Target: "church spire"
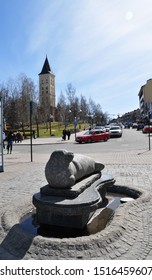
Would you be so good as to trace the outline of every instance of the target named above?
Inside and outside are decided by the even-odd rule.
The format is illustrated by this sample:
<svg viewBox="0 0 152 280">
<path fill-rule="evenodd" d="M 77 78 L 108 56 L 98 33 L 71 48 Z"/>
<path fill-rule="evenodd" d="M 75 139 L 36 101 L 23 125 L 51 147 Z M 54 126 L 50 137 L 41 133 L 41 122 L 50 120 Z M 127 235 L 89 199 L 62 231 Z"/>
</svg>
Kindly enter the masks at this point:
<svg viewBox="0 0 152 280">
<path fill-rule="evenodd" d="M 44 64 L 40 73 L 39 74 L 39 75 L 44 74 L 50 73 L 51 71 L 51 70 L 47 56 L 46 57 Z"/>
</svg>

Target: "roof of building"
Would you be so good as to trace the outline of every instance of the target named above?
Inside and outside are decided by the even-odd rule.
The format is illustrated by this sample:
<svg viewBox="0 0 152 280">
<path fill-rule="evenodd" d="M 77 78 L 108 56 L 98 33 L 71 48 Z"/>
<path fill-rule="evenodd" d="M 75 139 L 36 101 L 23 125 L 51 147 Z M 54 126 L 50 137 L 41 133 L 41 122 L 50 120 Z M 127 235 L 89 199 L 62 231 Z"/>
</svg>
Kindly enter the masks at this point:
<svg viewBox="0 0 152 280">
<path fill-rule="evenodd" d="M 47 56 L 46 57 L 44 64 L 40 73 L 39 72 L 39 76 L 41 74 L 45 74 L 53 72 L 51 70 Z"/>
<path fill-rule="evenodd" d="M 138 94 L 138 96 L 141 94 L 145 87 L 145 85 L 142 85 Z"/>
</svg>

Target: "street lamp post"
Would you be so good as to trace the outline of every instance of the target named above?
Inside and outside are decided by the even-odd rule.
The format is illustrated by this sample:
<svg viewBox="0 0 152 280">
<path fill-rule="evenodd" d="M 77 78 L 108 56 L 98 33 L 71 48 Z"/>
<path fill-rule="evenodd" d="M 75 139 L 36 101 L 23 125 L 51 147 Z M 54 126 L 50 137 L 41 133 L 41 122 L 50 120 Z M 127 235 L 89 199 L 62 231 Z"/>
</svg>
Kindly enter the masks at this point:
<svg viewBox="0 0 152 280">
<path fill-rule="evenodd" d="M 50 137 L 52 134 L 52 127 L 51 123 L 53 120 L 53 115 L 50 114 L 49 124 L 50 128 Z"/>
<path fill-rule="evenodd" d="M 74 127 L 75 137 L 75 141 L 76 139 L 76 129 L 77 123 L 77 119 L 78 118 L 74 117 Z"/>
<path fill-rule="evenodd" d="M 31 157 L 31 163 L 33 160 L 33 156 L 32 141 L 33 134 L 32 127 L 32 121 L 33 107 L 33 103 L 34 102 L 30 101 L 30 143 Z"/>
<path fill-rule="evenodd" d="M 149 131 L 149 135 L 148 133 L 149 137 L 148 136 L 149 139 L 149 152 L 151 149 L 150 136 L 150 123 L 151 117 L 151 113 L 149 111 L 148 116 L 148 121 Z"/>
</svg>

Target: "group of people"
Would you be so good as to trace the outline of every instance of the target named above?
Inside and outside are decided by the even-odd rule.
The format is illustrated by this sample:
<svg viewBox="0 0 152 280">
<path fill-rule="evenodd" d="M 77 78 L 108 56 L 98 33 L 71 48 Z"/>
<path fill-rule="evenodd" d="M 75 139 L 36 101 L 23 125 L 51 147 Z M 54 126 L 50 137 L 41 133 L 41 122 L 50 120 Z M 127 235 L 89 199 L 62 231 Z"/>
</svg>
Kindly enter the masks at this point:
<svg viewBox="0 0 152 280">
<path fill-rule="evenodd" d="M 62 135 L 62 139 L 65 140 L 66 140 L 66 138 L 67 136 L 69 141 L 70 140 L 71 132 L 68 128 L 68 130 L 64 129 Z"/>
<path fill-rule="evenodd" d="M 19 142 L 17 143 L 22 142 L 22 135 L 19 131 L 16 133 L 11 132 L 13 131 L 9 131 L 8 135 L 6 136 L 5 132 L 3 132 L 3 147 L 5 150 L 5 140 L 7 143 L 7 147 L 6 145 L 7 153 L 7 154 L 12 153 L 13 144 L 14 140 L 16 142 L 14 143 Z"/>
</svg>

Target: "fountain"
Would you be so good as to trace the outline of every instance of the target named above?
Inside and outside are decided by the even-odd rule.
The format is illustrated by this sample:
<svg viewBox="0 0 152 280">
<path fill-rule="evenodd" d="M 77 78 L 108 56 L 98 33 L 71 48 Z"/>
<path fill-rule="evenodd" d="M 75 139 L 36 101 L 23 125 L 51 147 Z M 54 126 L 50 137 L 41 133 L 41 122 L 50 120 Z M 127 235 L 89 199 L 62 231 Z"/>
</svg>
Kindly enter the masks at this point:
<svg viewBox="0 0 152 280">
<path fill-rule="evenodd" d="M 40 192 L 33 195 L 33 203 L 36 208 L 36 217 L 39 225 L 56 226 L 80 229 L 84 228 L 93 216 L 97 209 L 101 208 L 105 205 L 107 188 L 112 187 L 115 181 L 111 175 L 102 175 L 101 171 L 105 168 L 103 164 L 95 161 L 89 157 L 78 154 L 74 154 L 65 150 L 56 150 L 51 154 L 50 158 L 45 167 L 45 174 L 48 184 L 40 189 Z"/>
<path fill-rule="evenodd" d="M 34 194 L 31 200 L 31 194 L 27 195 L 5 207 L 1 216 L 0 235 L 2 242 L 0 248 L 0 252 L 5 250 L 8 259 L 45 259 L 50 260 L 61 259 L 102 259 L 117 258 L 117 254 L 113 257 L 113 250 L 116 242 L 121 244 L 122 240 L 125 244 L 126 252 L 125 257 L 130 251 L 130 244 L 125 242 L 130 234 L 134 239 L 138 238 L 138 232 L 141 228 L 142 212 L 139 208 L 143 205 L 151 204 L 151 199 L 149 193 L 145 192 L 143 188 L 136 189 L 131 186 L 120 185 L 116 185 L 114 178 L 110 175 L 102 173 L 104 166 L 103 164 L 83 155 L 74 154 L 65 150 L 56 150 L 51 154 L 50 158 L 45 167 L 45 174 L 48 184 L 40 188 L 39 192 Z M 138 213 L 139 218 L 135 219 L 135 213 Z M 4 259 L 5 255 L 1 254 L 0 259 Z M 134 234 L 132 234 L 132 230 L 135 226 Z"/>
</svg>

